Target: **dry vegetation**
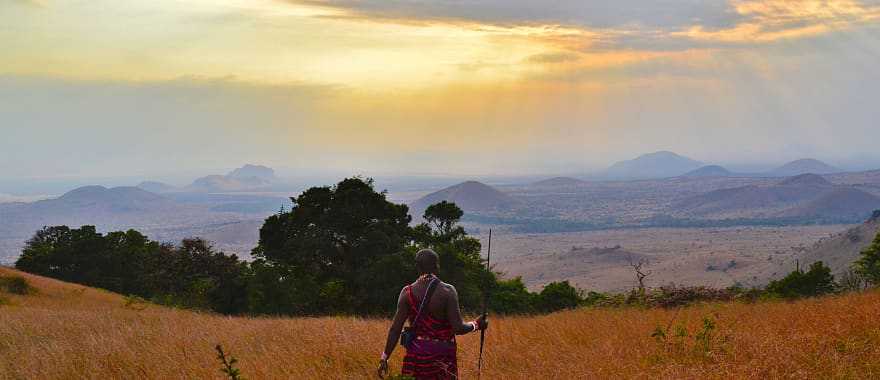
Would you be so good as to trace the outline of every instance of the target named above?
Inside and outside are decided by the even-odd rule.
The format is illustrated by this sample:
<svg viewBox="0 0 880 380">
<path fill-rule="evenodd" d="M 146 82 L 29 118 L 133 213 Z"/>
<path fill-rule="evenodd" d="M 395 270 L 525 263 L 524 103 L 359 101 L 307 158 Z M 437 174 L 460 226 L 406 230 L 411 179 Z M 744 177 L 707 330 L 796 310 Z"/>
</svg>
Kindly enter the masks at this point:
<svg viewBox="0 0 880 380">
<path fill-rule="evenodd" d="M 718 287 L 726 287 L 738 282 L 748 286 L 766 284 L 769 280 L 778 278 L 794 269 L 793 257 L 820 241 L 847 230 L 850 225 L 822 225 L 816 226 L 703 228 L 650 228 L 544 234 L 521 234 L 497 233 L 493 242 L 493 260 L 497 269 L 513 276 L 521 276 L 530 289 L 537 290 L 547 283 L 554 281 L 569 280 L 583 289 L 602 291 L 625 291 L 635 286 L 635 277 L 624 254 L 614 260 L 576 253 L 620 245 L 621 250 L 647 259 L 651 263 L 647 267 L 653 274 L 646 280 L 649 286 L 660 286 L 672 283 L 683 285 L 704 285 Z"/>
<path fill-rule="evenodd" d="M 792 302 L 711 304 L 675 310 L 607 309 L 581 310 L 543 316 L 495 319 L 488 335 L 484 379 L 605 378 L 880 378 L 880 291 L 866 293 Z M 2 293 L 8 304 L 0 305 L 0 378 L 17 379 L 89 378 L 223 378 L 213 348 L 219 343 L 238 359 L 243 375 L 249 378 L 370 378 L 389 322 L 348 318 L 287 319 L 259 318 L 233 318 L 134 304 L 119 295 L 1 269 L 0 276 L 23 275 L 39 292 L 21 297 Z M 463 378 L 474 378 L 478 335 L 459 339 L 460 366 Z M 702 342 L 694 337 L 701 330 L 706 317 L 717 325 Z M 671 327 L 667 343 L 651 336 L 657 327 Z M 681 325 L 689 333 L 687 338 L 672 337 Z M 392 364 L 400 366 L 399 349 Z"/>
</svg>

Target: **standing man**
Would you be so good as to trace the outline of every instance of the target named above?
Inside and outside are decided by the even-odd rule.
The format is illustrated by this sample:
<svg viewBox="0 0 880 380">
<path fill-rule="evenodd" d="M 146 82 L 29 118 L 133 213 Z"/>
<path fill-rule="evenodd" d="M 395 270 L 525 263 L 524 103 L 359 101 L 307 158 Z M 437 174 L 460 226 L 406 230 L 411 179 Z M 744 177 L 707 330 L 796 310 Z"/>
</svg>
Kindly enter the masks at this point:
<svg viewBox="0 0 880 380">
<path fill-rule="evenodd" d="M 420 275 L 415 282 L 403 288 L 399 296 L 396 313 L 389 331 L 385 348 L 382 353 L 378 372 L 381 378 L 388 374 L 388 360 L 400 339 L 405 321 L 409 318 L 412 340 L 406 348 L 406 354 L 403 361 L 402 374 L 419 380 L 434 379 L 458 379 L 455 335 L 462 335 L 488 328 L 486 314 L 474 321 L 465 323 L 462 318 L 456 289 L 452 285 L 441 282 L 437 276 L 439 269 L 439 257 L 434 251 L 426 249 L 418 252 L 416 256 L 416 267 Z"/>
</svg>

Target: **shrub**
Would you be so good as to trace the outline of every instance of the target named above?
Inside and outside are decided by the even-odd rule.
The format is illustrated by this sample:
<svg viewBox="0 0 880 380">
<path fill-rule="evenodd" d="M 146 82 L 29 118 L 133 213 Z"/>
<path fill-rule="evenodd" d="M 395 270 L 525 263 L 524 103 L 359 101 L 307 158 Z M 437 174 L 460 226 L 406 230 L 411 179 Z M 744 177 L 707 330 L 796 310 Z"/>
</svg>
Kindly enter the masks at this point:
<svg viewBox="0 0 880 380">
<path fill-rule="evenodd" d="M 880 284 L 880 234 L 878 234 L 871 245 L 863 251 L 862 250 L 860 259 L 855 262 L 854 267 L 856 272 L 862 276 L 867 281 L 874 285 Z M 876 215 L 880 210 L 874 213 Z"/>
<path fill-rule="evenodd" d="M 14 276 L 10 277 L 0 277 L 0 289 L 12 294 L 22 295 L 26 295 L 32 293 L 33 289 L 30 285 L 27 280 L 22 277 L 18 276 Z"/>
<path fill-rule="evenodd" d="M 490 307 L 493 311 L 502 314 L 529 314 L 534 312 L 537 295 L 529 292 L 522 281 L 520 277 L 507 280 L 498 280 L 492 291 L 489 299 Z"/>
<path fill-rule="evenodd" d="M 830 269 L 821 260 L 812 264 L 807 272 L 804 272 L 799 268 L 780 280 L 772 281 L 767 287 L 767 294 L 787 298 L 791 298 L 815 296 L 831 293 L 835 291 L 837 287 Z"/>
<path fill-rule="evenodd" d="M 566 280 L 561 282 L 554 282 L 546 285 L 538 295 L 536 303 L 536 310 L 547 313 L 567 309 L 577 308 L 583 301 L 581 291 L 574 287 Z"/>
</svg>

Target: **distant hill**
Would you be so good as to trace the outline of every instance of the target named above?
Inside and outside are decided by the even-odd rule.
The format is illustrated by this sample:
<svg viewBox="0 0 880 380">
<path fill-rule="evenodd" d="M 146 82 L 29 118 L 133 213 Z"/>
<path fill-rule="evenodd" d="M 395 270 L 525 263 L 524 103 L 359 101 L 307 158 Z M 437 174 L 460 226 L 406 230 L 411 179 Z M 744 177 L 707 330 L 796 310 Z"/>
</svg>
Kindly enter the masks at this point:
<svg viewBox="0 0 880 380">
<path fill-rule="evenodd" d="M 255 178 L 264 181 L 271 182 L 276 180 L 275 174 L 274 170 L 266 166 L 246 164 L 245 166 L 238 168 L 227 174 L 227 178 L 242 180 L 248 180 Z"/>
<path fill-rule="evenodd" d="M 56 199 L 37 202 L 31 205 L 38 207 L 44 207 L 48 205 L 56 206 L 61 210 L 68 209 L 89 208 L 95 211 L 101 210 L 128 211 L 153 210 L 158 208 L 173 207 L 173 202 L 157 194 L 135 187 L 122 187 L 108 188 L 101 186 L 87 186 L 72 190 Z"/>
<path fill-rule="evenodd" d="M 276 180 L 273 169 L 267 167 L 248 164 L 232 171 L 226 175 L 211 175 L 196 179 L 192 184 L 186 187 L 185 191 L 214 193 L 219 192 L 235 192 L 264 190 L 269 188 Z"/>
<path fill-rule="evenodd" d="M 10 262 L 20 253 L 21 245 L 39 229 L 45 226 L 65 225 L 75 227 L 92 224 L 100 231 L 128 230 L 133 227 L 159 241 L 176 241 L 183 238 L 196 236 L 209 238 L 220 247 L 242 253 L 250 252 L 256 242 L 257 225 L 261 225 L 264 217 L 277 211 L 285 199 L 246 195 L 215 195 L 198 193 L 176 192 L 157 194 L 135 187 L 108 188 L 101 186 L 87 186 L 72 190 L 59 197 L 28 203 L 0 203 L 0 262 Z"/>
<path fill-rule="evenodd" d="M 724 167 L 716 165 L 708 165 L 689 172 L 684 174 L 682 177 L 696 178 L 707 177 L 727 177 L 732 175 L 732 173 Z"/>
<path fill-rule="evenodd" d="M 176 189 L 175 187 L 161 182 L 153 181 L 144 181 L 135 186 L 143 190 L 158 194 L 170 192 Z"/>
<path fill-rule="evenodd" d="M 0 224 L 0 236 L 7 238 L 28 236 L 43 226 L 59 225 L 63 224 L 77 226 L 85 224 L 107 226 L 143 225 L 147 223 L 170 223 L 177 219 L 186 218 L 188 208 L 161 196 L 135 187 L 106 188 L 101 186 L 86 186 L 71 191 L 58 198 L 43 200 L 31 203 L 0 204 L 0 215 L 5 216 Z"/>
<path fill-rule="evenodd" d="M 676 177 L 704 166 L 701 162 L 666 151 L 661 151 L 640 156 L 634 159 L 615 163 L 605 171 L 604 176 L 610 179 L 642 179 Z"/>
<path fill-rule="evenodd" d="M 852 186 L 836 186 L 821 176 L 814 174 L 804 174 L 784 179 L 777 184 L 765 185 L 753 185 L 717 190 L 687 198 L 673 205 L 672 209 L 691 217 L 709 217 L 713 219 L 746 218 L 776 218 L 835 221 L 853 221 L 863 219 L 875 209 L 880 207 L 880 198 Z"/>
<path fill-rule="evenodd" d="M 438 191 L 427 195 L 411 203 L 410 204 L 411 215 L 415 218 L 420 218 L 425 209 L 430 205 L 444 201 L 453 202 L 466 212 L 473 211 L 485 211 L 504 208 L 508 207 L 516 203 L 515 199 L 504 193 L 492 187 L 476 181 L 467 181 Z"/>
<path fill-rule="evenodd" d="M 558 187 L 575 186 L 580 185 L 585 183 L 585 181 L 570 177 L 556 177 L 536 182 L 531 184 L 532 186 L 549 187 Z"/>
<path fill-rule="evenodd" d="M 842 170 L 815 159 L 806 158 L 808 159 L 800 159 L 788 163 L 770 171 L 769 174 L 776 176 L 791 176 L 809 173 L 818 174 L 826 174 L 842 172 Z"/>
</svg>

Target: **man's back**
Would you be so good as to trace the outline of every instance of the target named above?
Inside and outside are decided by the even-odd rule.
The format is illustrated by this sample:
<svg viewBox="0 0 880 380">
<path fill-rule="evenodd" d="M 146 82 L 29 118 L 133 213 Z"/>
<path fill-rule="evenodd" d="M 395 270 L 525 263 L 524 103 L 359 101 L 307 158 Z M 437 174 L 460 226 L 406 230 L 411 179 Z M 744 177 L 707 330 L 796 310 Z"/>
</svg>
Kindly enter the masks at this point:
<svg viewBox="0 0 880 380">
<path fill-rule="evenodd" d="M 434 319 L 442 321 L 447 321 L 450 317 L 448 313 L 450 306 L 450 302 L 452 302 L 456 293 L 455 288 L 451 285 L 440 281 L 436 288 L 434 293 L 422 313 L 427 313 Z M 417 309 L 420 303 L 424 298 L 428 288 L 430 281 L 417 281 L 409 285 L 416 303 L 413 307 Z M 453 307 L 458 308 L 457 301 Z"/>
</svg>

